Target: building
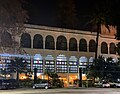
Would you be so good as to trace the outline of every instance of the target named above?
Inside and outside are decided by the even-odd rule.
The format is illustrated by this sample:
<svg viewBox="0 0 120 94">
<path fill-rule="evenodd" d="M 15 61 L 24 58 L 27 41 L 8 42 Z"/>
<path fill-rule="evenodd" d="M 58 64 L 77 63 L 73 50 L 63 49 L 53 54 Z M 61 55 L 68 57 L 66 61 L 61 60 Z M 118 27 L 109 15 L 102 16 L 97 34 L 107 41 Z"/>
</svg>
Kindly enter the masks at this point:
<svg viewBox="0 0 120 94">
<path fill-rule="evenodd" d="M 61 79 L 63 79 L 65 86 L 69 86 L 69 85 L 74 83 L 72 82 L 76 79 L 79 79 L 79 67 L 82 67 L 83 69 L 90 63 L 92 63 L 95 56 L 95 50 L 96 32 L 86 31 L 78 30 L 74 30 L 62 28 L 50 27 L 46 26 L 30 25 L 29 24 L 25 25 L 26 28 L 24 33 L 18 38 L 17 39 L 20 44 L 21 48 L 22 48 L 21 53 L 22 54 L 26 54 L 30 56 L 29 62 L 29 66 L 31 69 L 32 70 L 35 68 L 39 69 L 38 70 L 38 77 L 43 79 L 47 78 L 43 73 L 47 70 L 57 72 Z M 116 40 L 114 35 L 116 32 L 116 27 L 110 26 L 109 25 L 111 32 L 108 32 L 104 25 L 101 25 L 102 30 L 100 36 L 99 35 L 98 52 L 98 56 L 101 55 L 102 55 L 107 58 L 107 57 L 111 57 L 116 61 L 118 56 L 115 50 L 115 46 L 118 41 L 119 40 Z M 82 79 L 85 80 L 86 78 L 84 72 L 83 75 Z"/>
</svg>

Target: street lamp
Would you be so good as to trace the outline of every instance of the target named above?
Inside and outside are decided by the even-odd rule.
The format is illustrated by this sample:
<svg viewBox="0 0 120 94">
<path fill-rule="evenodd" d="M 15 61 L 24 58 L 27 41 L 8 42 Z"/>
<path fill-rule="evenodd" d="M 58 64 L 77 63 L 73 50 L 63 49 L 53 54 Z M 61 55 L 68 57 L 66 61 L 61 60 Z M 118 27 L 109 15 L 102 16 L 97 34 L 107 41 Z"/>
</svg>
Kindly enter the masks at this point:
<svg viewBox="0 0 120 94">
<path fill-rule="evenodd" d="M 37 80 L 37 68 L 34 68 L 34 84 L 36 84 Z"/>
<path fill-rule="evenodd" d="M 83 68 L 79 67 L 79 87 L 82 87 L 82 69 Z"/>
</svg>

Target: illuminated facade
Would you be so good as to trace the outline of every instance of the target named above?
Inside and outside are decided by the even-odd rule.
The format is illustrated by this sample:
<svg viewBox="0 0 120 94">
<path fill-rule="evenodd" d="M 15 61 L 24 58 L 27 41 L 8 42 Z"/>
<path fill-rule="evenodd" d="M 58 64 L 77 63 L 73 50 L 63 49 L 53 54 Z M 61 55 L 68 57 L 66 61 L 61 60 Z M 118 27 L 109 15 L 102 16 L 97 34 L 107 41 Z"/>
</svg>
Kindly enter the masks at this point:
<svg viewBox="0 0 120 94">
<path fill-rule="evenodd" d="M 17 38 L 19 43 L 22 48 L 21 54 L 27 54 L 30 56 L 30 60 L 28 65 L 31 69 L 32 70 L 35 68 L 39 69 L 38 70 L 38 77 L 43 79 L 48 78 L 42 74 L 47 70 L 55 72 L 57 72 L 60 77 L 61 80 L 62 78 L 66 86 L 72 85 L 75 79 L 79 79 L 79 67 L 83 68 L 83 69 L 90 63 L 92 63 L 95 55 L 96 32 L 84 31 L 79 30 L 75 30 L 60 28 L 43 26 L 31 25 L 25 25 L 26 29 L 26 32 L 21 35 L 21 37 Z M 104 26 L 100 26 L 102 27 L 102 31 L 99 37 L 98 50 L 98 56 L 101 55 L 102 55 L 107 58 L 107 57 L 111 57 L 115 60 L 117 60 L 118 55 L 117 55 L 115 50 L 115 46 L 118 41 L 114 38 L 114 33 L 116 33 L 116 28 L 111 26 L 110 31 L 111 29 L 112 33 L 104 33 L 108 31 L 107 30 Z M 86 80 L 84 72 L 83 73 L 83 80 Z M 30 62 L 31 60 L 31 64 Z"/>
</svg>

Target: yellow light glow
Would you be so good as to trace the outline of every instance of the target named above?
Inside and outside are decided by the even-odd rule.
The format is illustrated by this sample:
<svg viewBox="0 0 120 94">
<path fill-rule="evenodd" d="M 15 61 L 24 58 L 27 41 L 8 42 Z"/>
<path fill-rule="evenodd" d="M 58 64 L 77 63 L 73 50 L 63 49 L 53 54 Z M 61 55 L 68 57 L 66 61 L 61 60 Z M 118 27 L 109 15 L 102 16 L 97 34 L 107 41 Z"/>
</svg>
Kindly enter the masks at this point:
<svg viewBox="0 0 120 94">
<path fill-rule="evenodd" d="M 22 79 L 26 79 L 27 77 L 26 76 L 22 76 Z"/>
<path fill-rule="evenodd" d="M 82 80 L 87 80 L 87 78 L 86 74 L 82 74 Z"/>
</svg>

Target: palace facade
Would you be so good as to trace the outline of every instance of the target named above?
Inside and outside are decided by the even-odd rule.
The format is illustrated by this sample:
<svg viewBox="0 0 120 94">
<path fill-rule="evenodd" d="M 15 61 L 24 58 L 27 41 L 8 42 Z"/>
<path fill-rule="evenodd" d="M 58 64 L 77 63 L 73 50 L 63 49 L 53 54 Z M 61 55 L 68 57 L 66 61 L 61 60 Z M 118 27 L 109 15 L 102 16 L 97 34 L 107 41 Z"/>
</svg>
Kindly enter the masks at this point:
<svg viewBox="0 0 120 94">
<path fill-rule="evenodd" d="M 26 24 L 25 26 L 26 28 L 24 33 L 18 38 L 17 39 L 20 44 L 21 48 L 22 48 L 21 53 L 21 54 L 25 54 L 30 56 L 30 58 L 28 58 L 29 62 L 28 66 L 29 66 L 31 70 L 34 70 L 34 68 L 37 68 L 37 74 L 39 78 L 45 79 L 48 78 L 44 75 L 43 74 L 46 70 L 49 71 L 53 71 L 57 73 L 64 82 L 66 87 L 73 83 L 75 79 L 79 79 L 79 67 L 84 68 L 82 69 L 86 68 L 86 66 L 93 62 L 95 55 L 96 34 L 96 32 L 77 30 L 76 30 L 61 28 L 45 26 L 41 26 L 35 25 Z M 116 43 L 118 43 L 118 40 L 116 40 L 114 35 L 116 34 L 116 27 L 110 26 L 110 33 L 104 25 L 101 25 L 101 34 L 99 35 L 98 50 L 98 56 L 101 55 L 102 55 L 106 58 L 108 57 L 112 57 L 116 63 L 118 56 L 115 50 Z M 86 81 L 86 77 L 84 73 L 82 75 L 82 79 Z M 23 75 L 19 76 L 22 77 L 22 76 Z"/>
</svg>

